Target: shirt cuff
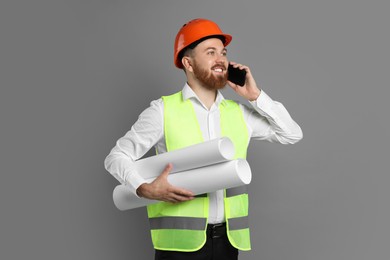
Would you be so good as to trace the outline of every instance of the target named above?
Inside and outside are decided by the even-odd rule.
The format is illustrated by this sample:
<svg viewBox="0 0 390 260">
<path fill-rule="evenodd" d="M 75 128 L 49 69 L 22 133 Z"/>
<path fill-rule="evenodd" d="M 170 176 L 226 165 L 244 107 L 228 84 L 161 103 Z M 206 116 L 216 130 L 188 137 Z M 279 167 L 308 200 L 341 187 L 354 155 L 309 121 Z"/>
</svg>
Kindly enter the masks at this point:
<svg viewBox="0 0 390 260">
<path fill-rule="evenodd" d="M 268 113 L 267 114 L 271 111 L 272 105 L 273 107 L 274 101 L 263 91 L 265 90 L 261 90 L 261 92 L 259 96 L 256 100 L 252 101 L 249 101 L 252 106 L 258 111 L 260 112 L 261 111 Z"/>
<path fill-rule="evenodd" d="M 130 174 L 129 173 L 126 179 L 126 183 L 129 187 L 132 192 L 138 197 L 139 197 L 136 192 L 139 186 L 145 183 L 146 183 L 145 179 L 140 176 L 136 171 L 135 171 Z"/>
</svg>

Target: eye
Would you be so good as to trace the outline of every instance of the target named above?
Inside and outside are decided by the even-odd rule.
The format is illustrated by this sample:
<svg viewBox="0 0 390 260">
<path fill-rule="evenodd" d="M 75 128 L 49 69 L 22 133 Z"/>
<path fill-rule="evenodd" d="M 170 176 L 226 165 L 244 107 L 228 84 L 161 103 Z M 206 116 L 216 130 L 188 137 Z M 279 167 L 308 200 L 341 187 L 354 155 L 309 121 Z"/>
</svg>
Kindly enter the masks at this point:
<svg viewBox="0 0 390 260">
<path fill-rule="evenodd" d="M 209 55 L 214 55 L 215 53 L 215 51 L 213 50 L 209 51 L 206 53 Z"/>
</svg>

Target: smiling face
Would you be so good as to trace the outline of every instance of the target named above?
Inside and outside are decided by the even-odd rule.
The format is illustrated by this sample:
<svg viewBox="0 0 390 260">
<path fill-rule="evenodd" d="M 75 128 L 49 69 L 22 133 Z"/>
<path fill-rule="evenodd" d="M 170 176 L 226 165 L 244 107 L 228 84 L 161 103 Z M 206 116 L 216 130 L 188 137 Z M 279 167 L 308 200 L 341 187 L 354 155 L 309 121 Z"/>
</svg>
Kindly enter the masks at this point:
<svg viewBox="0 0 390 260">
<path fill-rule="evenodd" d="M 193 50 L 191 56 L 191 61 L 192 71 L 195 78 L 205 87 L 209 89 L 221 89 L 226 85 L 227 81 L 227 73 L 228 61 L 226 55 L 227 51 L 223 44 L 221 40 L 216 38 L 210 38 L 198 44 Z"/>
</svg>

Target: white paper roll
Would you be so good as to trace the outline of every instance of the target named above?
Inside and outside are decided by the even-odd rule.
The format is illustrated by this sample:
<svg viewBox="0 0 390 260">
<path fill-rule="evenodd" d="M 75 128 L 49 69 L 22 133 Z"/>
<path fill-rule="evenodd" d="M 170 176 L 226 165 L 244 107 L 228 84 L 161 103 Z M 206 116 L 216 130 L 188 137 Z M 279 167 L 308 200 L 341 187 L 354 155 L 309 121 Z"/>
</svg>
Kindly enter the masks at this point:
<svg viewBox="0 0 390 260">
<path fill-rule="evenodd" d="M 168 180 L 172 185 L 190 190 L 196 195 L 212 192 L 222 189 L 226 189 L 249 184 L 251 180 L 251 170 L 249 165 L 246 160 L 241 159 L 235 160 L 189 170 L 168 175 Z M 150 200 L 143 198 L 139 198 L 131 192 L 129 188 L 125 185 L 119 185 L 114 189 L 113 196 L 114 203 L 119 210 L 126 210 L 136 208 L 159 202 L 155 200 Z M 147 182 L 151 182 L 155 179 L 153 178 L 147 180 Z"/>
<path fill-rule="evenodd" d="M 179 172 L 227 161 L 233 159 L 235 152 L 234 146 L 231 140 L 226 137 L 215 139 L 209 141 L 197 144 L 180 149 L 165 153 L 160 154 L 136 161 L 135 164 L 136 169 L 139 175 L 145 179 L 154 178 L 160 175 L 168 163 L 173 163 L 173 168 L 171 173 Z"/>
</svg>

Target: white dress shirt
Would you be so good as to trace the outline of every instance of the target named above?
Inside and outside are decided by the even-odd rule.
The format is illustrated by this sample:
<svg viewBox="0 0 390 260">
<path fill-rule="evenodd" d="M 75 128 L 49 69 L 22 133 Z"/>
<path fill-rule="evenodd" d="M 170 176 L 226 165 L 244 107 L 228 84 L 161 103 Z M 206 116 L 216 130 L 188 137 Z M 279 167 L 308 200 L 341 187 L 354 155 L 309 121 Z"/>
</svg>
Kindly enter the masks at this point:
<svg viewBox="0 0 390 260">
<path fill-rule="evenodd" d="M 146 182 L 137 172 L 134 167 L 134 161 L 139 159 L 154 146 L 160 154 L 167 151 L 164 135 L 164 106 L 162 98 L 152 101 L 150 106 L 140 114 L 139 118 L 128 132 L 116 142 L 116 146 L 111 151 L 105 160 L 105 168 L 119 181 L 123 184 L 127 184 L 134 193 L 139 186 Z M 271 142 L 278 142 L 284 144 L 294 144 L 302 138 L 302 132 L 300 127 L 291 117 L 288 112 L 282 104 L 273 100 L 261 89 L 261 93 L 257 100 L 248 103 L 252 106 L 240 105 L 247 126 L 249 137 L 255 140 L 265 140 Z M 193 105 L 203 136 L 204 141 L 206 141 L 220 137 L 220 113 L 218 106 L 224 98 L 218 90 L 216 99 L 209 111 L 193 91 L 187 83 L 182 90 L 184 100 L 189 99 Z M 223 191 L 221 190 L 209 194 L 210 201 L 210 205 L 208 222 L 212 224 L 217 223 L 225 222 L 223 196 Z"/>
</svg>

